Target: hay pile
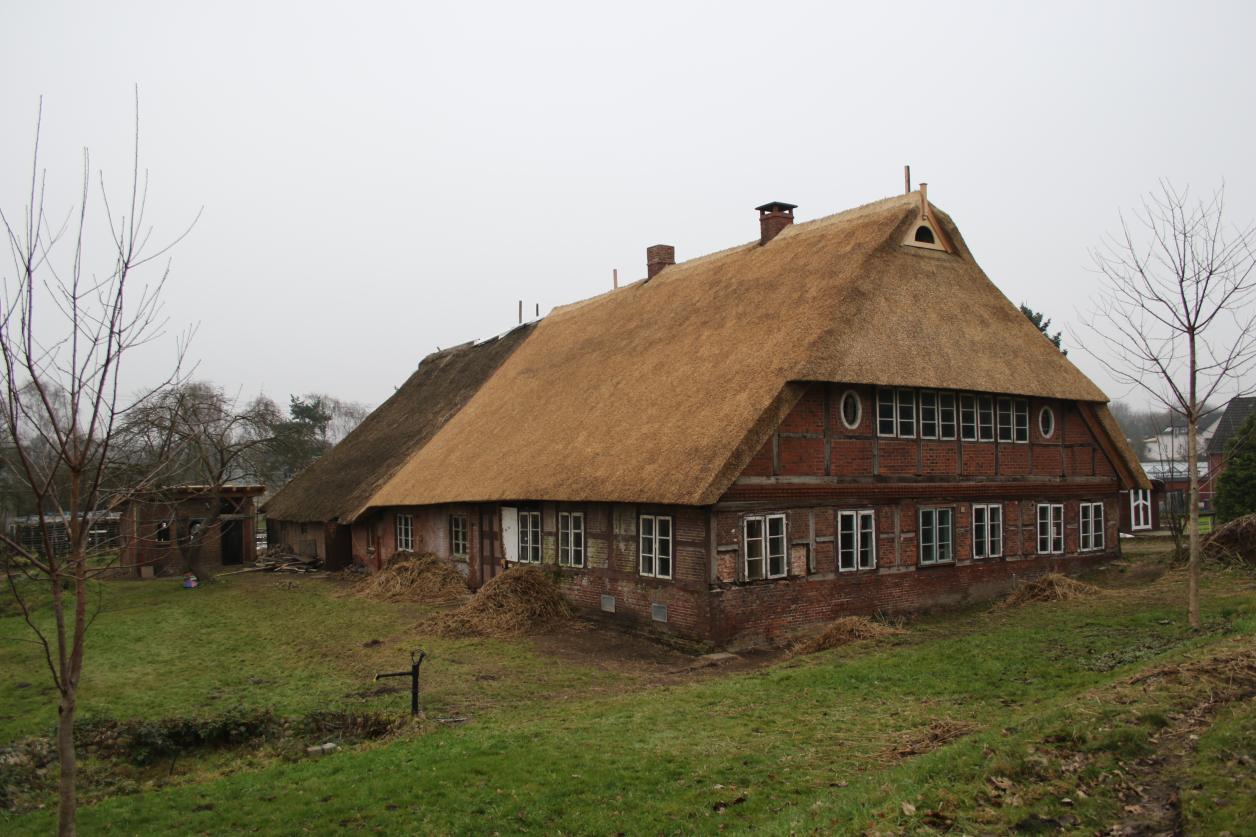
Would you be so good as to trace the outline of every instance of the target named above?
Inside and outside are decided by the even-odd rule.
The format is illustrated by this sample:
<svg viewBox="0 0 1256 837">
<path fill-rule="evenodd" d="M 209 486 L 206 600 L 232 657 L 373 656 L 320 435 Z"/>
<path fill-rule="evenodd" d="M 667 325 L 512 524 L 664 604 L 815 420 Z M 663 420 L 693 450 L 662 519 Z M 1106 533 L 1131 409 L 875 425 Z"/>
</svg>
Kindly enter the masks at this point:
<svg viewBox="0 0 1256 837">
<path fill-rule="evenodd" d="M 1016 589 L 1010 596 L 998 605 L 1003 608 L 1017 607 L 1030 603 L 1071 600 L 1100 593 L 1100 589 L 1087 583 L 1078 581 L 1059 573 L 1048 573 L 1031 582 L 1025 584 Z"/>
<path fill-rule="evenodd" d="M 818 634 L 795 644 L 790 650 L 791 656 L 814 653 L 859 640 L 876 639 L 906 633 L 903 629 L 895 627 L 860 616 L 850 616 L 837 619 Z"/>
<path fill-rule="evenodd" d="M 529 633 L 570 617 L 571 612 L 552 576 L 537 566 L 517 565 L 487 582 L 468 602 L 452 612 L 435 615 L 419 627 L 440 636 L 453 638 L 469 636 L 508 637 Z"/>
<path fill-rule="evenodd" d="M 376 601 L 430 604 L 462 603 L 471 595 L 463 578 L 451 563 L 429 553 L 416 554 L 399 552 L 381 571 L 368 576 L 356 585 L 353 591 L 355 596 Z"/>
<path fill-rule="evenodd" d="M 901 736 L 899 741 L 882 753 L 882 757 L 891 760 L 897 760 L 931 752 L 973 732 L 977 728 L 971 723 L 946 719 L 937 719 L 921 730 L 908 731 Z"/>
<path fill-rule="evenodd" d="M 1237 563 L 1256 564 L 1256 514 L 1250 514 L 1237 518 L 1222 525 L 1205 538 L 1202 544 L 1202 552 L 1205 557 L 1227 563 Z"/>
</svg>

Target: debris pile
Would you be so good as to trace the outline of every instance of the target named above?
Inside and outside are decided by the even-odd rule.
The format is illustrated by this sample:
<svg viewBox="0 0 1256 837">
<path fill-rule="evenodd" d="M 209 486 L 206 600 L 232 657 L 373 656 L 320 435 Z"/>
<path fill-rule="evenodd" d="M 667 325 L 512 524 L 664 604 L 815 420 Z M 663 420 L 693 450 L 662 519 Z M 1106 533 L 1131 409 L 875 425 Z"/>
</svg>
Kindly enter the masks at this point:
<svg viewBox="0 0 1256 837">
<path fill-rule="evenodd" d="M 1202 552 L 1205 557 L 1227 563 L 1235 563 L 1256 564 L 1256 513 L 1239 517 L 1220 526 L 1204 539 L 1202 546 Z"/>
<path fill-rule="evenodd" d="M 376 601 L 439 604 L 461 603 L 471 596 L 464 579 L 451 563 L 430 553 L 415 554 L 401 551 L 380 571 L 368 576 L 357 584 L 353 591 L 355 596 Z"/>
<path fill-rule="evenodd" d="M 269 572 L 279 572 L 310 573 L 320 571 L 322 564 L 321 559 L 316 556 L 308 556 L 273 554 L 268 554 L 259 557 L 254 563 L 254 569 Z"/>
<path fill-rule="evenodd" d="M 892 760 L 897 760 L 927 753 L 940 748 L 974 731 L 976 727 L 972 723 L 945 719 L 938 719 L 931 722 L 924 729 L 909 731 L 902 736 L 898 743 L 883 753 L 883 757 Z"/>
<path fill-rule="evenodd" d="M 998 605 L 1003 608 L 1017 607 L 1030 603 L 1072 600 L 1089 596 L 1099 593 L 1100 589 L 1090 584 L 1078 581 L 1060 573 L 1048 573 L 1031 582 L 1021 585 L 1009 597 Z"/>
<path fill-rule="evenodd" d="M 419 627 L 440 636 L 454 638 L 468 636 L 508 637 L 521 635 L 544 628 L 556 622 L 570 618 L 571 612 L 552 576 L 536 566 L 518 565 L 490 580 L 467 602 L 452 612 L 436 615 Z"/>
<path fill-rule="evenodd" d="M 797 655 L 814 653 L 832 648 L 858 640 L 877 639 L 906 633 L 903 629 L 872 620 L 861 616 L 848 616 L 837 619 L 826 627 L 818 634 L 795 644 L 790 650 L 790 655 Z"/>
</svg>

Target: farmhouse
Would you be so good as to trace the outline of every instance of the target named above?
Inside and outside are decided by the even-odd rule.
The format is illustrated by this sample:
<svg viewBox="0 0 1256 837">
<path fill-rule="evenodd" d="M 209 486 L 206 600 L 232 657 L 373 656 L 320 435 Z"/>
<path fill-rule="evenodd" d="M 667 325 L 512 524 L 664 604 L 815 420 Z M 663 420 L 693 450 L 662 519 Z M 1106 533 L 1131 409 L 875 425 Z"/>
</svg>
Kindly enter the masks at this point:
<svg viewBox="0 0 1256 837">
<path fill-rule="evenodd" d="M 336 520 L 350 527 L 353 559 L 375 563 L 399 550 L 431 551 L 462 562 L 474 587 L 515 562 L 550 565 L 572 603 L 607 618 L 719 643 L 754 641 L 841 614 L 912 610 L 995 595 L 1017 579 L 1053 569 L 1071 571 L 1116 553 L 1119 491 L 1150 486 L 1098 390 L 986 278 L 949 217 L 929 203 L 923 190 L 797 225 L 790 203 L 763 204 L 757 241 L 679 264 L 668 245 L 648 249 L 646 279 L 552 312 L 526 333 L 398 458 L 371 474 L 369 491 L 356 484 Z"/>
</svg>

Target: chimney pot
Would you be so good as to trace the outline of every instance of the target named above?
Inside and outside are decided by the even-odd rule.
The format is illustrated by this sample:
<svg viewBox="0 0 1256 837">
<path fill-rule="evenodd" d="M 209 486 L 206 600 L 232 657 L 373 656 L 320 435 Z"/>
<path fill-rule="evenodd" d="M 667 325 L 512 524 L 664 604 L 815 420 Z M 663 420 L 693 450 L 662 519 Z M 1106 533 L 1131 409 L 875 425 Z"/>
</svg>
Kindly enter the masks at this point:
<svg viewBox="0 0 1256 837">
<path fill-rule="evenodd" d="M 793 211 L 797 205 L 775 201 L 756 207 L 760 214 L 761 234 L 760 245 L 766 244 L 794 221 Z"/>
<path fill-rule="evenodd" d="M 673 245 L 657 244 L 648 247 L 646 252 L 647 264 L 647 279 L 652 278 L 669 265 L 675 265 L 675 249 Z"/>
</svg>

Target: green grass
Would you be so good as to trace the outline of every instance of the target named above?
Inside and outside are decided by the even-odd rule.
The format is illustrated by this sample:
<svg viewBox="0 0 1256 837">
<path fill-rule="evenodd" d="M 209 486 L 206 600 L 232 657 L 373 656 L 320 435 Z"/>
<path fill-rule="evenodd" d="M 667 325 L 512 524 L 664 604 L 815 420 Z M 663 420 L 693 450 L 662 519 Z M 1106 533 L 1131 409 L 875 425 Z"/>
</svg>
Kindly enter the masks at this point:
<svg viewBox="0 0 1256 837">
<path fill-rule="evenodd" d="M 882 644 L 862 643 L 749 671 L 659 685 L 620 667 L 543 656 L 534 641 L 424 643 L 434 656 L 424 669 L 429 715 L 469 713 L 471 723 L 449 727 L 429 721 L 397 739 L 348 749 L 327 758 L 288 763 L 253 755 L 208 758 L 205 770 L 142 794 L 113 796 L 81 810 L 84 833 L 329 832 L 345 827 L 394 833 L 477 831 L 552 833 L 693 833 L 721 829 L 853 833 L 951 827 L 972 833 L 1002 832 L 1051 820 L 1094 830 L 1121 815 L 1114 770 L 1144 755 L 1148 734 L 1164 727 L 1200 686 L 1189 682 L 1148 689 L 1121 682 L 1153 666 L 1256 645 L 1256 597 L 1250 577 L 1209 578 L 1204 603 L 1206 629 L 1198 634 L 1185 627 L 1180 578 L 1132 586 L 1089 599 L 1002 611 L 983 608 L 921 620 L 904 636 Z M 331 703 L 403 704 L 396 694 L 364 701 L 347 696 L 411 645 L 417 610 L 332 597 L 327 585 L 302 579 L 296 591 L 255 580 L 186 592 L 157 584 L 109 584 L 107 598 L 117 606 L 99 622 L 83 699 L 90 712 L 123 717 L 211 712 L 242 703 L 296 714 Z M 29 650 L 5 642 L 0 649 L 5 735 L 27 734 L 50 725 L 49 710 L 27 695 L 14 705 L 13 676 L 36 678 Z M 1221 781 L 1227 753 L 1253 749 L 1253 716 L 1235 710 L 1200 743 L 1201 783 Z M 934 751 L 901 759 L 893 751 L 940 719 L 966 725 L 972 732 Z M 49 811 L 0 818 L 4 831 L 37 833 L 50 828 Z M 0 638 L 17 635 L 12 619 L 0 620 Z"/>
<path fill-rule="evenodd" d="M 1185 821 L 1192 832 L 1200 834 L 1220 834 L 1227 831 L 1235 835 L 1249 833 L 1256 821 L 1256 703 L 1250 698 L 1228 709 L 1207 732 L 1200 737 L 1198 750 L 1187 771 L 1188 781 L 1182 795 L 1182 808 Z"/>
</svg>

